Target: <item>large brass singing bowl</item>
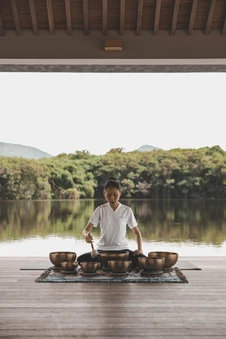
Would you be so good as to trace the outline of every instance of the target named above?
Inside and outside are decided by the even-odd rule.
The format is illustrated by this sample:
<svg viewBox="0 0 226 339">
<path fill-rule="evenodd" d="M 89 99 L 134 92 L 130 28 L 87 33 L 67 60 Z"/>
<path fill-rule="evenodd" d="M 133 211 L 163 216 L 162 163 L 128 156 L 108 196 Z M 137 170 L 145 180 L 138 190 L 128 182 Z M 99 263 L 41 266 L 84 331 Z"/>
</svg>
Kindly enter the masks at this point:
<svg viewBox="0 0 226 339">
<path fill-rule="evenodd" d="M 131 267 L 132 262 L 127 260 L 109 260 L 108 263 L 108 267 L 109 267 L 111 272 L 116 273 L 126 273 Z"/>
<path fill-rule="evenodd" d="M 99 252 L 98 254 L 99 260 L 103 268 L 108 268 L 108 261 L 113 260 L 128 260 L 129 254 L 128 250 L 123 252 L 113 251 L 106 252 L 108 251 L 104 252 Z"/>
<path fill-rule="evenodd" d="M 52 264 L 58 267 L 61 267 L 61 263 L 64 262 L 73 262 L 75 261 L 77 256 L 75 252 L 64 251 L 60 252 L 62 251 L 58 252 L 50 252 L 49 254 L 49 258 Z"/>
<path fill-rule="evenodd" d="M 147 253 L 149 258 L 150 258 L 154 256 L 160 257 L 164 257 L 165 259 L 165 263 L 163 267 L 164 268 L 170 268 L 174 265 L 175 265 L 178 259 L 178 253 L 173 252 L 155 251 Z"/>
<path fill-rule="evenodd" d="M 100 267 L 100 263 L 98 262 L 81 262 L 80 265 L 84 273 L 95 273 Z"/>
<path fill-rule="evenodd" d="M 71 270 L 75 270 L 78 266 L 78 262 L 76 261 L 73 262 L 71 261 L 66 262 L 68 261 L 64 262 L 61 262 L 61 267 L 64 271 Z"/>
<path fill-rule="evenodd" d="M 163 268 L 165 261 L 166 260 L 162 257 L 154 257 L 148 258 L 144 257 L 140 257 L 139 259 L 138 257 L 138 263 L 139 267 L 145 271 L 154 271 L 161 270 Z"/>
</svg>

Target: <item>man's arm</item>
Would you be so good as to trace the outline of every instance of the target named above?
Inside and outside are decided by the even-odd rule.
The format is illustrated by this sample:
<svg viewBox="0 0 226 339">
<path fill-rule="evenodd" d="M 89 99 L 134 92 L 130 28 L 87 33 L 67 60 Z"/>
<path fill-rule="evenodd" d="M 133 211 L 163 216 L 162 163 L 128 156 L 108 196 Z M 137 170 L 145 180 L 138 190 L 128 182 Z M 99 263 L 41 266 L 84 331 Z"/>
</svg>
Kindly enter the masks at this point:
<svg viewBox="0 0 226 339">
<path fill-rule="evenodd" d="M 91 243 L 93 241 L 93 237 L 90 234 L 91 231 L 94 225 L 92 223 L 88 223 L 84 229 L 82 233 L 83 236 L 87 243 Z"/>
<path fill-rule="evenodd" d="M 138 227 L 139 226 L 134 226 L 136 227 L 132 227 L 134 228 L 132 229 L 136 237 L 137 245 L 138 249 L 134 251 L 134 255 L 142 254 L 143 253 L 142 246 L 142 236 L 140 231 Z"/>
</svg>

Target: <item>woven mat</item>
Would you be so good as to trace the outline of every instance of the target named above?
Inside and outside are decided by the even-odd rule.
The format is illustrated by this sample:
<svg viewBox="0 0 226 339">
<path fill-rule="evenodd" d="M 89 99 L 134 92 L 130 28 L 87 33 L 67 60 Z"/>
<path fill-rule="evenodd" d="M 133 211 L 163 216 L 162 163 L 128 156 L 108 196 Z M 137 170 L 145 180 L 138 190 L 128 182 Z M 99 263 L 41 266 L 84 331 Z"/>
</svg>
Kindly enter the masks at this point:
<svg viewBox="0 0 226 339">
<path fill-rule="evenodd" d="M 162 275 L 142 276 L 142 273 L 133 271 L 124 276 L 112 276 L 111 273 L 100 270 L 98 270 L 97 275 L 90 276 L 84 275 L 80 269 L 78 269 L 76 274 L 66 274 L 59 272 L 54 271 L 52 268 L 47 269 L 40 277 L 35 280 L 35 282 L 54 283 L 188 283 L 187 279 L 179 269 L 176 267 L 171 269 L 164 269 Z"/>
</svg>

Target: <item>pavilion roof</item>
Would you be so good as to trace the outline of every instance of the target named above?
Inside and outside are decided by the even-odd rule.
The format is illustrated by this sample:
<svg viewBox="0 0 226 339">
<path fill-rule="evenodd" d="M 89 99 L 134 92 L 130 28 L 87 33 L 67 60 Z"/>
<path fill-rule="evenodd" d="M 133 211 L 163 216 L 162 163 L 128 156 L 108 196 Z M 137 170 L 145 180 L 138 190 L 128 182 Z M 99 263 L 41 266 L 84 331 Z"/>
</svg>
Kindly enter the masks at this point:
<svg viewBox="0 0 226 339">
<path fill-rule="evenodd" d="M 178 69 L 183 71 L 206 71 L 208 67 L 210 72 L 219 71 L 226 71 L 226 0 L 0 0 L 0 71 L 58 70 L 69 71 L 85 70 L 98 71 L 102 68 L 103 71 L 126 70 L 126 64 L 128 71 L 140 71 L 140 66 L 146 71 L 169 71 L 169 66 L 174 72 Z M 117 39 L 122 47 L 120 52 L 113 54 L 104 50 L 103 45 L 107 39 Z M 187 64 L 181 65 L 180 61 L 188 59 Z M 164 63 L 159 66 L 158 61 L 169 60 Z M 137 63 L 131 65 L 131 60 L 137 60 Z M 102 60 L 108 62 L 101 66 Z M 122 61 L 121 65 L 117 64 L 118 60 Z M 89 59 L 89 63 L 82 62 Z"/>
<path fill-rule="evenodd" d="M 158 36 L 158 32 L 163 30 L 170 32 L 173 36 L 179 30 L 186 31 L 188 35 L 192 35 L 194 31 L 201 31 L 206 35 L 211 34 L 212 30 L 218 30 L 222 35 L 226 34 L 226 7 L 225 0 L 0 0 L 0 35 L 5 35 L 8 30 L 15 31 L 18 35 L 22 34 L 23 30 L 31 30 L 35 36 L 42 30 L 48 30 L 50 35 L 55 35 L 57 30 L 64 30 L 66 35 L 72 35 L 73 30 L 83 30 L 87 36 L 91 30 L 102 30 L 103 35 L 107 35 L 107 30 L 117 30 L 119 35 L 123 35 L 125 30 L 132 30 L 138 35 L 142 34 L 142 30 L 147 30 Z"/>
</svg>

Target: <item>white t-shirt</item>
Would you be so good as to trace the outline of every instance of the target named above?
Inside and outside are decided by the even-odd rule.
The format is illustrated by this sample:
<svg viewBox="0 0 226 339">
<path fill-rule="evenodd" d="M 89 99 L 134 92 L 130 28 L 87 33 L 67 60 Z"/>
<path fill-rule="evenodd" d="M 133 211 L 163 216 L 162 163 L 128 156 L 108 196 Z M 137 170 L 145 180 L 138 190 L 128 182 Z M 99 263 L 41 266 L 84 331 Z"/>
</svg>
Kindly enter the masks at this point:
<svg viewBox="0 0 226 339">
<path fill-rule="evenodd" d="M 101 232 L 101 236 L 99 241 L 97 245 L 97 249 L 102 250 L 119 250 L 128 249 L 128 243 L 126 239 L 126 225 L 131 229 L 138 225 L 132 210 L 129 206 L 124 205 L 120 203 L 115 211 L 111 207 L 108 203 L 98 206 L 88 222 L 91 223 L 96 227 L 100 224 Z"/>
</svg>

